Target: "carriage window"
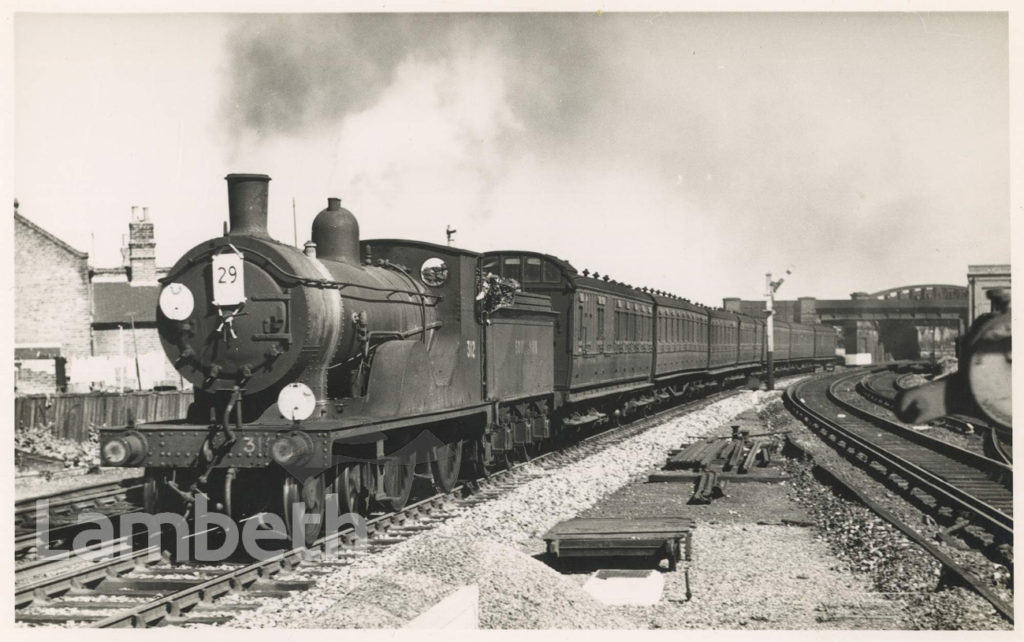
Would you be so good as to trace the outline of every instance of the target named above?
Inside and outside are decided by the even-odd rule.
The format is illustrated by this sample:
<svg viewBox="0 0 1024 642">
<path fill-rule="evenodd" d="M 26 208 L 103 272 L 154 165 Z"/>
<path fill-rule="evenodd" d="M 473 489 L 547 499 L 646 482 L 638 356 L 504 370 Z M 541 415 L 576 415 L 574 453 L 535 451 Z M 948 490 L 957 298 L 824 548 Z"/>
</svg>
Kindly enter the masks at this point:
<svg viewBox="0 0 1024 642">
<path fill-rule="evenodd" d="M 523 275 L 524 282 L 529 283 L 536 283 L 541 281 L 541 258 L 526 257 Z"/>
<path fill-rule="evenodd" d="M 503 276 L 507 278 L 512 278 L 522 282 L 521 258 L 517 257 L 506 257 L 504 260 L 504 272 Z"/>
<path fill-rule="evenodd" d="M 603 342 L 605 335 L 605 306 L 599 303 L 597 307 L 597 342 Z"/>
<path fill-rule="evenodd" d="M 498 257 L 485 257 L 483 261 L 482 268 L 484 274 L 489 272 L 500 276 L 500 263 Z"/>
</svg>

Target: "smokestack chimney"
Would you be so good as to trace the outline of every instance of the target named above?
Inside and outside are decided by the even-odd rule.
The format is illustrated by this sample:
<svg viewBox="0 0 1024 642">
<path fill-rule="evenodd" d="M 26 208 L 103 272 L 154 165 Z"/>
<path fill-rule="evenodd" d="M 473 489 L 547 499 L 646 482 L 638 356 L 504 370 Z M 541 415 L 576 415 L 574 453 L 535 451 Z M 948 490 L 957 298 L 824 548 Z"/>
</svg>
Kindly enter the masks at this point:
<svg viewBox="0 0 1024 642">
<path fill-rule="evenodd" d="M 263 174 L 229 174 L 225 178 L 228 184 L 230 234 L 237 235 L 245 235 L 269 238 L 267 230 L 268 184 L 271 178 Z"/>
</svg>

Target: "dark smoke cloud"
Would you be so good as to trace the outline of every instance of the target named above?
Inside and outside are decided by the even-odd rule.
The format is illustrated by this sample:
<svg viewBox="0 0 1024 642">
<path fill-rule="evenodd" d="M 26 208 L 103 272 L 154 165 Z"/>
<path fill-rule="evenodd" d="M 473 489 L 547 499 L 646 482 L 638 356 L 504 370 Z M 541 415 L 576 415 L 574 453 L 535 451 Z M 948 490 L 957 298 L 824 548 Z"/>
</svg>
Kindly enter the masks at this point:
<svg viewBox="0 0 1024 642">
<path fill-rule="evenodd" d="M 254 134 L 258 136 L 300 134 L 370 106 L 393 79 L 398 66 L 409 59 L 430 62 L 482 47 L 499 49 L 509 61 L 508 78 L 511 106 L 517 117 L 539 134 L 571 134 L 588 110 L 607 90 L 606 58 L 600 55 L 599 43 L 608 41 L 612 21 L 591 15 L 499 14 L 477 15 L 455 14 L 335 14 L 290 16 L 256 16 L 241 18 L 228 39 L 230 87 L 224 109 L 233 134 Z"/>
</svg>

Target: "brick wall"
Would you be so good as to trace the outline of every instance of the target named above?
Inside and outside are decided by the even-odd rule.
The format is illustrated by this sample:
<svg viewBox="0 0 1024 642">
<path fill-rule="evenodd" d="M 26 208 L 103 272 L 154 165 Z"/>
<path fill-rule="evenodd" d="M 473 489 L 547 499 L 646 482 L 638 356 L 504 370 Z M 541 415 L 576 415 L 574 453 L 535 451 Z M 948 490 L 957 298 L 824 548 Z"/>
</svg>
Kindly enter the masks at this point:
<svg viewBox="0 0 1024 642">
<path fill-rule="evenodd" d="M 15 389 L 18 394 L 52 394 L 56 392 L 56 379 L 53 359 L 49 360 L 26 360 L 16 365 L 15 378 Z"/>
<path fill-rule="evenodd" d="M 15 345 L 60 345 L 62 355 L 69 357 L 90 355 L 90 328 L 91 316 L 87 256 L 62 244 L 20 216 L 15 215 L 15 270 L 14 274 L 15 296 Z"/>
</svg>

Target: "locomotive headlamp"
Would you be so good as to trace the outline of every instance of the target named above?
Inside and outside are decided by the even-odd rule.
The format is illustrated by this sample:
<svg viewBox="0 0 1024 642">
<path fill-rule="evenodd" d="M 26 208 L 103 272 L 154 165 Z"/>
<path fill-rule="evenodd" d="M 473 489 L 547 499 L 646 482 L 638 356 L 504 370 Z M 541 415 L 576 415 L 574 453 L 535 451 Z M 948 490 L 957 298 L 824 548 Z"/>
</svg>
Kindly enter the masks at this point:
<svg viewBox="0 0 1024 642">
<path fill-rule="evenodd" d="M 161 311 L 168 319 L 176 321 L 182 321 L 188 318 L 191 314 L 194 308 L 194 298 L 188 287 L 180 283 L 171 283 L 162 290 L 159 299 L 159 307 Z"/>
<path fill-rule="evenodd" d="M 301 432 L 293 432 L 276 439 L 271 445 L 271 454 L 274 460 L 282 466 L 304 464 L 310 457 L 314 446 L 309 436 Z"/>
<path fill-rule="evenodd" d="M 118 466 L 134 465 L 140 463 L 146 454 L 147 446 L 144 438 L 140 433 L 130 432 L 114 438 L 104 444 L 102 451 L 104 461 L 107 465 Z"/>
<path fill-rule="evenodd" d="M 292 383 L 285 386 L 280 392 L 277 399 L 279 412 L 284 418 L 294 421 L 303 421 L 311 416 L 316 406 L 316 399 L 311 389 L 303 383 Z"/>
</svg>

